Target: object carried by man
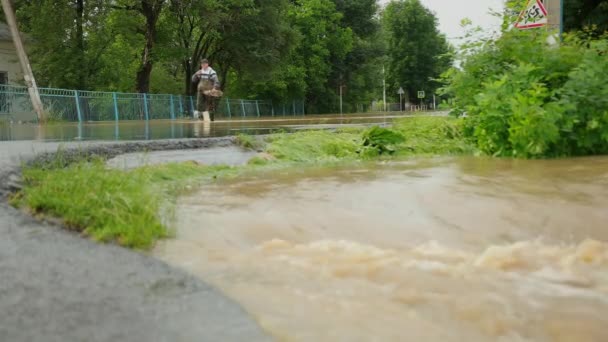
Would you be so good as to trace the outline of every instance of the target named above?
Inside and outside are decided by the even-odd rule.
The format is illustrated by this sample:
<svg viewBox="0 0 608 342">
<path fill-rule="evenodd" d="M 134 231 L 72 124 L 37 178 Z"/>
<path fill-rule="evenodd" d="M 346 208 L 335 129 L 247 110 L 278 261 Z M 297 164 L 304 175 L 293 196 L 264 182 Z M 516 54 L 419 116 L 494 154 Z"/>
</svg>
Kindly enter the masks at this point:
<svg viewBox="0 0 608 342">
<path fill-rule="evenodd" d="M 217 89 L 213 88 L 215 89 L 207 90 L 203 91 L 204 95 L 214 97 L 219 97 L 223 96 L 223 92 L 221 90 Z"/>
</svg>

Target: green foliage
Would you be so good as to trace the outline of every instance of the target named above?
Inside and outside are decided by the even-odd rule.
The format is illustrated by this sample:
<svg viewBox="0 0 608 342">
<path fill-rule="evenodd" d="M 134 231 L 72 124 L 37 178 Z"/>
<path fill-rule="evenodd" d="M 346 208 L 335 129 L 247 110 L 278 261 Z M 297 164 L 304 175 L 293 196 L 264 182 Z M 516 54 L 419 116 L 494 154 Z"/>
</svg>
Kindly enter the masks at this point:
<svg viewBox="0 0 608 342">
<path fill-rule="evenodd" d="M 480 150 L 490 155 L 532 158 L 595 154 L 608 152 L 608 138 L 605 117 L 608 107 L 605 97 L 607 93 L 605 80 L 608 76 L 607 39 L 588 40 L 576 35 L 567 36 L 561 45 L 548 44 L 548 35 L 541 31 L 511 31 L 503 33 L 500 38 L 487 40 L 480 44 L 464 47 L 462 70 L 454 69 L 447 73 L 448 85 L 444 90 L 453 97 L 454 114 L 466 112 L 468 117 L 465 133 L 472 138 Z"/>
<path fill-rule="evenodd" d="M 396 120 L 393 125 L 393 129 L 402 133 L 406 138 L 405 142 L 397 146 L 396 153 L 397 156 L 423 155 L 448 155 L 471 154 L 475 152 L 475 148 L 469 143 L 464 134 L 464 120 L 447 117 L 421 117 L 412 117 Z"/>
<path fill-rule="evenodd" d="M 236 137 L 236 144 L 240 146 L 247 149 L 257 149 L 261 146 L 257 139 L 253 136 L 247 134 L 239 133 Z"/>
<path fill-rule="evenodd" d="M 307 98 L 307 113 L 314 113 L 326 111 L 334 98 L 336 93 L 328 83 L 335 66 L 341 64 L 352 49 L 354 36 L 350 27 L 341 26 L 342 13 L 338 12 L 333 1 L 329 0 L 297 0 L 290 6 L 286 17 L 297 35 L 295 43 L 288 55 L 272 72 L 264 75 L 245 70 L 238 75 L 243 77 L 238 82 L 237 94 L 250 95 L 255 97 L 268 98 L 278 101 L 291 98 Z"/>
<path fill-rule="evenodd" d="M 577 30 L 581 30 L 587 28 L 596 34 L 608 31 L 608 2 L 601 0 L 564 0 L 564 12 L 565 16 L 564 21 L 566 31 Z"/>
<path fill-rule="evenodd" d="M 428 93 L 433 93 L 439 87 L 439 83 L 434 80 L 450 67 L 452 62 L 449 45 L 445 36 L 438 31 L 438 21 L 434 14 L 418 0 L 394 0 L 388 4 L 383 15 L 384 24 L 389 43 L 388 52 L 389 57 L 388 80 L 392 94 L 401 86 L 406 90 L 406 95 L 412 100 L 416 98 L 417 91 L 424 90 Z"/>
<path fill-rule="evenodd" d="M 360 146 L 360 135 L 356 134 L 348 133 L 337 134 L 329 131 L 307 131 L 290 134 L 280 134 L 273 137 L 269 142 L 266 151 L 278 159 L 283 161 L 298 162 L 305 162 L 328 161 L 343 159 L 353 159 L 357 157 L 357 151 Z"/>
<path fill-rule="evenodd" d="M 391 128 L 374 127 L 364 130 L 357 128 L 335 132 L 325 131 L 306 131 L 293 134 L 281 134 L 272 136 L 267 142 L 266 152 L 276 157 L 279 161 L 302 162 L 317 162 L 343 160 L 367 159 L 383 155 L 407 156 L 414 155 L 436 155 L 474 153 L 474 149 L 466 140 L 463 133 L 463 120 L 445 117 L 425 117 L 421 116 L 396 120 Z"/>
<path fill-rule="evenodd" d="M 402 143 L 405 141 L 405 137 L 401 132 L 385 128 L 375 126 L 363 132 L 362 141 L 363 148 L 361 151 L 362 154 L 369 154 L 369 149 L 373 150 L 373 154 L 381 155 L 386 154 L 394 154 L 397 145 Z"/>
</svg>

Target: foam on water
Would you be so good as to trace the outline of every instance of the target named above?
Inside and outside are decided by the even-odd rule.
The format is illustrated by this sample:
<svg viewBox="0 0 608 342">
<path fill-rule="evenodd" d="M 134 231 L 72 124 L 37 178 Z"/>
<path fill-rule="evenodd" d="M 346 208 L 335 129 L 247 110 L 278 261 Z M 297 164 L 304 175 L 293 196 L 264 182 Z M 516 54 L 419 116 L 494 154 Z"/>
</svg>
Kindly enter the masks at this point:
<svg viewBox="0 0 608 342">
<path fill-rule="evenodd" d="M 181 200 L 177 210 L 177 239 L 161 242 L 154 253 L 165 261 L 183 268 L 214 284 L 250 312 L 265 330 L 281 341 L 608 341 L 608 210 L 607 159 L 577 160 L 575 169 L 567 161 L 517 161 L 466 159 L 454 161 L 388 164 L 356 170 L 286 171 L 255 178 L 211 185 Z"/>
</svg>

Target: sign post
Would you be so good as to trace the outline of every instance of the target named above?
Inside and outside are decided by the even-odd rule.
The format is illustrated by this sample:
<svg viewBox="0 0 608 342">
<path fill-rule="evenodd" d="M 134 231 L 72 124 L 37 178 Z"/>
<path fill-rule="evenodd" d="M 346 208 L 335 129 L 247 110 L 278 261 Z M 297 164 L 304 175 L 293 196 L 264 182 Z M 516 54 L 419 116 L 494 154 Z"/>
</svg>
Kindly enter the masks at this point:
<svg viewBox="0 0 608 342">
<path fill-rule="evenodd" d="M 404 91 L 402 87 L 400 87 L 397 93 L 399 94 L 400 98 L 400 111 L 403 111 L 402 102 L 402 97 L 405 92 Z"/>
<path fill-rule="evenodd" d="M 386 87 L 385 72 L 385 68 L 383 64 L 383 71 L 382 69 L 383 75 L 383 111 L 386 112 L 386 107 L 387 109 L 386 102 Z"/>
</svg>

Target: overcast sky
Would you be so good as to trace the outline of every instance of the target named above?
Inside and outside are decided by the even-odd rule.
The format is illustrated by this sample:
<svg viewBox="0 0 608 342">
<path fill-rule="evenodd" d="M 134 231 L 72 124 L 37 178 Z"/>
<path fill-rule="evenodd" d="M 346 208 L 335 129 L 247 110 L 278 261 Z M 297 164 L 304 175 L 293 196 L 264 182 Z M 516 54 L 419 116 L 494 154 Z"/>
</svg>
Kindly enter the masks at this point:
<svg viewBox="0 0 608 342">
<path fill-rule="evenodd" d="M 435 13 L 439 20 L 439 29 L 454 43 L 456 43 L 455 38 L 462 36 L 464 33 L 460 26 L 461 19 L 470 18 L 475 26 L 480 26 L 487 30 L 496 29 L 500 24 L 500 20 L 489 14 L 490 10 L 501 10 L 503 5 L 503 0 L 420 0 L 424 5 Z M 386 4 L 391 0 L 379 0 L 380 4 Z"/>
</svg>

